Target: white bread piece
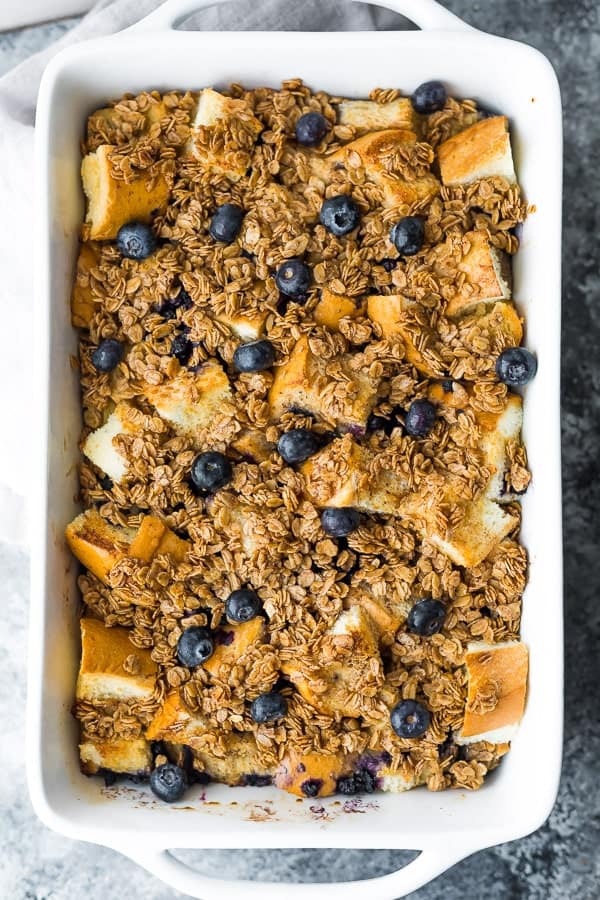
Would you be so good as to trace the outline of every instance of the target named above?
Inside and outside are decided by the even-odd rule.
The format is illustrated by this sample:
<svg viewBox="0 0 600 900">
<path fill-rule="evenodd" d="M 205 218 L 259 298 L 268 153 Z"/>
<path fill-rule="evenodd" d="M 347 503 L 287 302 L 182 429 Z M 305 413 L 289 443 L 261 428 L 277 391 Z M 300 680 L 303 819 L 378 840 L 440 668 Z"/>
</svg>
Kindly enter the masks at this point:
<svg viewBox="0 0 600 900">
<path fill-rule="evenodd" d="M 455 739 L 457 744 L 467 744 L 483 741 L 494 743 L 503 743 L 510 740 L 516 730 L 524 712 L 527 687 L 528 667 L 528 650 L 526 645 L 519 641 L 508 641 L 502 643 L 472 642 L 468 644 L 465 662 L 468 678 L 468 693 L 464 724 Z M 474 708 L 479 697 L 486 701 L 490 696 L 497 698 L 494 707 L 485 712 L 475 712 Z"/>
<path fill-rule="evenodd" d="M 274 769 L 265 764 L 253 733 L 249 732 L 230 732 L 222 735 L 220 742 L 224 747 L 224 752 L 217 754 L 204 739 L 199 747 L 197 741 L 191 743 L 194 768 L 209 775 L 214 780 L 233 786 L 246 785 L 246 776 L 274 776 Z"/>
<path fill-rule="evenodd" d="M 465 274 L 464 284 L 448 302 L 444 313 L 451 319 L 471 310 L 478 304 L 510 299 L 512 295 L 511 265 L 508 255 L 491 245 L 485 233 L 481 231 L 470 231 L 464 237 L 465 251 L 457 269 Z"/>
<path fill-rule="evenodd" d="M 206 149 L 194 139 L 200 127 L 209 128 L 215 126 L 218 121 L 235 119 L 238 124 L 242 123 L 245 131 L 255 140 L 263 129 L 262 123 L 253 115 L 249 106 L 244 100 L 226 97 L 209 87 L 200 92 L 196 113 L 191 125 L 191 137 L 186 151 L 208 168 L 224 174 L 232 181 L 236 181 L 246 173 L 249 163 L 249 155 L 246 147 L 227 151 Z"/>
<path fill-rule="evenodd" d="M 436 533 L 434 525 L 426 525 L 423 531 L 425 537 L 443 552 L 457 565 L 468 567 L 474 567 L 484 560 L 492 550 L 517 524 L 517 519 L 488 497 L 484 496 L 466 505 L 464 516 L 457 526 L 449 528 L 445 534 Z"/>
<path fill-rule="evenodd" d="M 87 154 L 82 161 L 81 172 L 84 191 L 88 201 L 86 221 L 89 225 L 89 238 L 99 240 L 114 239 L 122 225 L 132 221 L 150 222 L 154 211 L 164 209 L 168 200 L 170 189 L 170 184 L 161 173 L 153 178 L 145 175 L 129 182 L 117 179 L 112 174 L 109 159 L 111 152 L 117 148 L 110 145 L 101 145 L 95 152 Z"/>
<path fill-rule="evenodd" d="M 416 131 L 418 126 L 417 116 L 409 97 L 402 97 L 387 103 L 380 103 L 369 100 L 343 100 L 338 107 L 338 124 L 353 127 L 357 133 L 393 128 L 404 129 Z"/>
<path fill-rule="evenodd" d="M 486 496 L 491 499 L 501 501 L 503 497 L 503 476 L 508 467 L 507 450 L 508 441 L 518 439 L 521 432 L 523 416 L 522 407 L 522 400 L 520 396 L 511 394 L 508 399 L 504 410 L 497 416 L 481 413 L 476 417 L 482 432 L 480 447 L 484 455 L 485 466 L 491 469 L 491 476 L 486 489 Z"/>
<path fill-rule="evenodd" d="M 357 393 L 347 397 L 345 404 L 333 405 L 330 401 L 329 383 L 323 388 L 317 387 L 317 382 L 323 382 L 323 378 L 327 378 L 326 367 L 332 361 L 319 359 L 312 353 L 307 336 L 303 336 L 296 344 L 287 361 L 275 369 L 274 378 L 269 394 L 269 402 L 272 417 L 277 420 L 288 410 L 295 407 L 319 417 L 336 426 L 365 428 L 368 417 L 376 401 L 378 384 L 366 374 L 350 369 L 349 364 L 351 356 L 343 354 L 335 358 L 341 368 L 357 387 Z"/>
<path fill-rule="evenodd" d="M 263 616 L 257 616 L 249 621 L 241 623 L 223 625 L 217 633 L 217 642 L 213 654 L 201 665 L 212 675 L 218 678 L 221 673 L 221 667 L 224 667 L 223 673 L 226 680 L 228 679 L 231 669 L 250 647 L 264 643 L 266 634 L 266 624 Z M 220 637 L 226 638 L 226 640 L 218 641 Z"/>
<path fill-rule="evenodd" d="M 316 323 L 334 332 L 339 331 L 339 327 L 341 319 L 347 317 L 354 318 L 360 315 L 363 311 L 363 304 L 357 300 L 359 299 L 334 293 L 324 286 L 321 291 L 321 297 L 314 310 L 313 315 Z"/>
<path fill-rule="evenodd" d="M 146 730 L 145 735 L 148 741 L 161 740 L 169 740 L 174 742 L 187 744 L 195 739 L 203 736 L 210 730 L 207 722 L 199 715 L 190 711 L 181 698 L 179 690 L 174 690 L 167 695 L 162 706 L 155 715 Z"/>
<path fill-rule="evenodd" d="M 232 407 L 232 393 L 227 375 L 219 363 L 211 359 L 205 363 L 199 371 L 194 373 L 182 368 L 172 379 L 159 385 L 145 385 L 144 393 L 147 399 L 154 407 L 159 415 L 173 425 L 176 431 L 185 434 L 194 434 L 200 430 L 208 427 L 225 412 L 230 411 Z"/>
<path fill-rule="evenodd" d="M 385 792 L 398 793 L 402 793 L 412 789 L 418 786 L 420 782 L 415 777 L 407 778 L 398 772 L 393 772 L 385 767 L 377 773 L 377 783 L 378 789 Z"/>
<path fill-rule="evenodd" d="M 127 416 L 127 410 L 132 407 L 123 401 L 116 406 L 104 425 L 89 434 L 82 447 L 82 451 L 87 458 L 102 471 L 111 478 L 114 483 L 121 483 L 127 474 L 128 464 L 126 457 L 122 455 L 113 440 L 118 435 L 139 433 L 141 426 L 136 427 Z"/>
<path fill-rule="evenodd" d="M 100 580 L 106 583 L 109 573 L 115 564 L 128 555 L 130 546 L 135 534 L 135 529 L 118 528 L 110 524 L 94 509 L 88 509 L 79 515 L 66 527 L 65 536 L 69 547 L 78 560 Z"/>
<path fill-rule="evenodd" d="M 478 122 L 442 143 L 438 148 L 438 160 L 443 183 L 450 186 L 468 184 L 478 180 L 494 176 L 501 176 L 513 185 L 516 181 L 507 117 L 503 116 L 495 116 Z"/>
<path fill-rule="evenodd" d="M 233 314 L 231 317 L 224 313 L 215 315 L 215 319 L 219 322 L 225 325 L 238 337 L 245 342 L 256 340 L 260 338 L 264 333 L 269 311 L 255 311 L 250 315 Z"/>
<path fill-rule="evenodd" d="M 255 428 L 243 428 L 231 443 L 231 447 L 243 457 L 254 463 L 258 464 L 267 460 L 275 450 L 275 444 L 270 443 L 267 439 L 263 431 Z"/>
<path fill-rule="evenodd" d="M 96 308 L 96 299 L 90 285 L 91 271 L 98 265 L 100 253 L 100 245 L 92 241 L 81 243 L 77 260 L 76 273 L 71 298 L 71 320 L 74 327 L 89 329 Z"/>
<path fill-rule="evenodd" d="M 95 775 L 102 769 L 117 773 L 145 776 L 150 774 L 152 759 L 150 744 L 144 738 L 104 740 L 99 738 L 85 737 L 79 745 L 81 768 L 85 775 Z"/>
<path fill-rule="evenodd" d="M 82 652 L 76 691 L 77 699 L 92 702 L 116 701 L 134 699 L 146 700 L 152 696 L 158 672 L 158 666 L 152 659 L 149 650 L 138 648 L 131 643 L 128 629 L 119 627 L 107 628 L 101 620 L 84 617 L 80 620 Z M 123 666 L 127 662 L 127 669 Z"/>
<path fill-rule="evenodd" d="M 327 183 L 331 180 L 333 174 L 341 165 L 347 167 L 350 160 L 359 159 L 369 181 L 381 188 L 383 196 L 383 207 L 397 209 L 400 215 L 407 212 L 416 204 L 434 197 L 439 193 L 440 185 L 435 176 L 429 173 L 417 179 L 407 180 L 396 174 L 391 174 L 386 167 L 386 162 L 395 150 L 416 143 L 416 135 L 413 130 L 391 128 L 378 131 L 372 131 L 345 145 L 335 152 L 324 157 L 314 153 L 307 155 L 312 172 Z"/>
<path fill-rule="evenodd" d="M 367 584 L 360 582 L 351 587 L 345 601 L 348 606 L 358 605 L 363 608 L 371 620 L 382 639 L 387 643 L 392 639 L 400 626 L 406 619 L 412 606 L 412 600 L 391 599 L 390 592 L 386 592 L 383 596 L 375 595 Z"/>
<path fill-rule="evenodd" d="M 412 299 L 397 295 L 370 295 L 367 300 L 367 313 L 369 318 L 378 325 L 384 338 L 400 336 L 405 344 L 406 359 L 420 372 L 432 378 L 442 377 L 444 370 L 441 360 L 438 367 L 432 359 L 424 355 L 422 351 L 427 342 L 426 337 L 433 337 L 433 333 L 422 327 L 416 335 L 407 326 L 407 314 L 414 310 L 417 305 Z"/>
</svg>

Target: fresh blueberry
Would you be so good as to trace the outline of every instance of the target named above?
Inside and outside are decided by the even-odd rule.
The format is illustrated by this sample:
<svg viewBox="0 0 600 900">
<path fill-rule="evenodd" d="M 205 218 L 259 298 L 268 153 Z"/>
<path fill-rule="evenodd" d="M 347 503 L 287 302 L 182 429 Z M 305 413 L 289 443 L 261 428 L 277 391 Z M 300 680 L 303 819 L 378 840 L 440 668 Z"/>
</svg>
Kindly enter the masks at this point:
<svg viewBox="0 0 600 900">
<path fill-rule="evenodd" d="M 158 309 L 159 314 L 166 320 L 171 320 L 176 318 L 177 309 L 181 308 L 185 310 L 190 309 L 193 305 L 193 301 L 187 292 L 182 288 L 174 299 L 167 299 L 162 302 Z"/>
<path fill-rule="evenodd" d="M 231 203 L 225 203 L 217 208 L 212 217 L 209 228 L 209 234 L 216 241 L 224 243 L 231 243 L 236 239 L 240 231 L 244 214 L 244 210 L 238 205 Z"/>
<path fill-rule="evenodd" d="M 405 216 L 398 221 L 392 228 L 390 234 L 390 239 L 400 254 L 405 257 L 414 255 L 421 250 L 424 240 L 424 222 L 422 218 L 418 216 Z"/>
<path fill-rule="evenodd" d="M 357 529 L 360 523 L 360 515 L 358 511 L 352 508 L 346 508 L 326 507 L 321 514 L 321 524 L 325 532 L 330 535 L 336 537 L 344 537 Z"/>
<path fill-rule="evenodd" d="M 258 723 L 264 723 L 273 721 L 286 716 L 288 706 L 286 698 L 281 694 L 275 691 L 271 691 L 260 695 L 251 703 L 250 712 L 252 719 Z"/>
<path fill-rule="evenodd" d="M 322 205 L 320 213 L 320 221 L 332 234 L 339 237 L 347 234 L 352 231 L 358 226 L 360 218 L 360 211 L 358 206 L 349 195 L 343 194 L 325 200 Z"/>
<path fill-rule="evenodd" d="M 270 368 L 273 364 L 275 357 L 275 353 L 274 348 L 270 341 L 263 339 L 241 344 L 235 351 L 233 357 L 233 364 L 236 370 L 240 372 L 255 372 L 264 370 Z"/>
<path fill-rule="evenodd" d="M 447 97 L 447 92 L 445 86 L 439 81 L 433 80 L 424 83 L 417 87 L 411 97 L 412 105 L 416 112 L 423 114 L 429 114 L 442 109 L 446 103 Z"/>
<path fill-rule="evenodd" d="M 352 775 L 342 777 L 337 780 L 337 792 L 348 795 L 359 793 L 372 793 L 376 787 L 376 779 L 374 775 L 366 769 L 360 769 Z"/>
<path fill-rule="evenodd" d="M 300 787 L 302 792 L 306 797 L 311 798 L 317 797 L 323 785 L 323 779 L 308 779 L 301 783 Z"/>
<path fill-rule="evenodd" d="M 183 366 L 189 361 L 193 348 L 192 344 L 185 334 L 179 334 L 174 337 L 171 346 L 171 355 L 178 359 L 178 360 Z"/>
<path fill-rule="evenodd" d="M 416 634 L 423 636 L 430 636 L 440 631 L 443 626 L 445 620 L 446 612 L 445 606 L 439 601 L 431 599 L 423 599 L 415 603 L 408 614 L 407 621 L 408 630 Z"/>
<path fill-rule="evenodd" d="M 283 263 L 278 269 L 275 277 L 276 285 L 281 292 L 290 298 L 299 300 L 303 298 L 309 287 L 311 282 L 311 276 L 310 269 L 300 259 L 294 258 Z"/>
<path fill-rule="evenodd" d="M 220 489 L 230 482 L 233 474 L 231 463 L 224 454 L 217 451 L 208 451 L 200 454 L 194 459 L 191 469 L 191 479 L 194 486 L 201 491 L 213 492 Z"/>
<path fill-rule="evenodd" d="M 185 771 L 177 765 L 170 763 L 166 763 L 152 770 L 150 778 L 150 786 L 154 794 L 160 799 L 166 802 L 171 803 L 179 801 L 183 797 L 188 785 L 188 781 Z"/>
<path fill-rule="evenodd" d="M 263 787 L 272 785 L 273 781 L 273 777 L 270 775 L 251 773 L 249 773 L 242 776 L 242 781 L 245 786 Z"/>
<path fill-rule="evenodd" d="M 230 622 L 235 622 L 240 623 L 249 621 L 257 616 L 261 609 L 261 601 L 257 594 L 253 590 L 246 588 L 233 591 L 228 597 L 225 604 L 225 615 Z"/>
<path fill-rule="evenodd" d="M 177 656 L 181 665 L 192 668 L 196 667 L 209 658 L 214 653 L 214 642 L 211 633 L 206 627 L 200 626 L 192 626 L 184 631 L 181 635 L 177 643 Z"/>
<path fill-rule="evenodd" d="M 423 705 L 413 700 L 405 700 L 398 703 L 391 711 L 391 724 L 394 731 L 400 738 L 417 738 L 422 736 L 426 731 L 430 723 L 430 713 Z"/>
<path fill-rule="evenodd" d="M 435 407 L 430 401 L 423 399 L 413 401 L 410 405 L 405 418 L 405 428 L 407 433 L 414 437 L 424 437 L 430 432 L 434 425 L 436 418 L 436 411 Z"/>
<path fill-rule="evenodd" d="M 157 239 L 150 225 L 135 221 L 126 224 L 121 227 L 117 234 L 117 246 L 122 255 L 125 257 L 137 260 L 143 260 L 150 256 L 155 250 L 157 246 Z"/>
<path fill-rule="evenodd" d="M 302 115 L 297 121 L 296 126 L 296 138 L 299 144 L 306 146 L 316 146 L 321 142 L 329 130 L 330 126 L 327 120 L 323 115 L 317 112 L 310 112 Z"/>
<path fill-rule="evenodd" d="M 278 451 L 286 463 L 291 465 L 303 462 L 316 453 L 321 446 L 321 442 L 318 436 L 313 432 L 305 428 L 297 428 L 284 433 L 280 438 L 277 445 Z"/>
<path fill-rule="evenodd" d="M 389 258 L 385 258 L 380 261 L 380 263 L 388 274 L 393 271 L 397 267 L 398 261 L 397 259 Z"/>
<path fill-rule="evenodd" d="M 92 363 L 96 370 L 105 373 L 114 370 L 121 361 L 123 357 L 123 346 L 118 340 L 110 338 L 102 341 L 99 345 L 93 352 L 91 358 Z"/>
<path fill-rule="evenodd" d="M 533 379 L 537 371 L 537 360 L 535 356 L 525 348 L 519 347 L 505 349 L 498 357 L 496 363 L 496 373 L 500 381 L 510 386 L 521 386 L 526 384 Z"/>
</svg>

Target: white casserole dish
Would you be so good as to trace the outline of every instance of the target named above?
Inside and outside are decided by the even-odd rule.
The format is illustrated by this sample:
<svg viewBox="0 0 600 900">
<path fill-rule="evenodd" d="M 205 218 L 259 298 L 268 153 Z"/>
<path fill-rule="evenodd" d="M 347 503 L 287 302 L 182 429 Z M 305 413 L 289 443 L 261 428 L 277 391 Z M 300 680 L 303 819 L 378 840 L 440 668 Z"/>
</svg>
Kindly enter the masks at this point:
<svg viewBox="0 0 600 900">
<path fill-rule="evenodd" d="M 40 462 L 34 510 L 27 758 L 31 799 L 43 823 L 67 836 L 99 843 L 123 852 L 184 893 L 203 898 L 272 897 L 366 897 L 384 900 L 406 895 L 476 850 L 526 835 L 541 825 L 552 808 L 558 786 L 562 738 L 562 608 L 559 392 L 561 173 L 562 145 L 560 95 L 552 65 L 537 51 L 522 44 L 477 32 L 431 0 L 388 0 L 385 5 L 412 18 L 424 31 L 389 33 L 202 33 L 173 31 L 174 23 L 213 0 L 170 0 L 140 24 L 118 35 L 73 46 L 56 57 L 46 71 L 40 91 L 37 122 L 36 359 L 39 402 Z M 333 94 L 362 97 L 374 86 L 400 86 L 406 91 L 433 77 L 444 79 L 452 95 L 473 97 L 510 116 L 517 171 L 529 202 L 537 207 L 524 226 L 522 246 L 514 265 L 515 299 L 527 322 L 527 345 L 538 355 L 539 371 L 526 393 L 524 435 L 534 479 L 523 501 L 523 541 L 530 555 L 530 577 L 523 604 L 522 638 L 531 647 L 528 708 L 510 754 L 479 792 L 382 794 L 367 799 L 358 815 L 347 814 L 338 798 L 301 802 L 275 789 L 211 786 L 203 803 L 200 789 L 186 797 L 184 809 L 153 802 L 144 787 L 104 791 L 100 779 L 88 779 L 79 772 L 76 723 L 70 714 L 79 656 L 77 566 L 63 543 L 64 526 L 77 513 L 77 443 L 80 430 L 79 382 L 68 357 L 77 352 L 77 336 L 70 324 L 69 297 L 84 202 L 80 182 L 80 141 L 86 116 L 108 99 L 150 88 L 194 88 L 238 81 L 250 86 L 274 84 L 294 75 Z M 320 885 L 217 881 L 197 874 L 167 852 L 171 848 L 267 847 L 414 848 L 424 852 L 403 870 L 368 882 Z"/>
</svg>

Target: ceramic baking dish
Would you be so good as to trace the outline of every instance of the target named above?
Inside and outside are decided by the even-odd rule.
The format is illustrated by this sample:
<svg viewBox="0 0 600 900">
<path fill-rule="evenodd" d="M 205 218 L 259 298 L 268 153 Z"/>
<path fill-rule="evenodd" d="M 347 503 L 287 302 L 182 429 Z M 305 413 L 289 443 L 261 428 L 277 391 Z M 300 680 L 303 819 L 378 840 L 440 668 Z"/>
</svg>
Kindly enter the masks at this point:
<svg viewBox="0 0 600 900">
<path fill-rule="evenodd" d="M 540 826 L 552 808 L 559 778 L 562 734 L 562 619 L 559 385 L 561 168 L 562 143 L 560 95 L 553 68 L 539 52 L 525 45 L 475 31 L 432 0 L 390 0 L 385 5 L 410 17 L 422 31 L 365 33 L 200 33 L 173 30 L 176 23 L 212 0 L 170 0 L 137 26 L 117 35 L 73 46 L 56 57 L 47 69 L 40 90 L 37 124 L 36 303 L 39 470 L 35 494 L 32 577 L 28 755 L 30 793 L 37 813 L 48 826 L 68 836 L 95 842 L 121 851 L 182 892 L 202 898 L 273 897 L 336 897 L 390 900 L 416 889 L 462 858 L 482 848 L 523 836 Z M 431 77 L 444 79 L 451 94 L 475 98 L 510 117 L 518 176 L 535 211 L 526 221 L 514 271 L 516 301 L 527 322 L 527 344 L 539 357 L 539 372 L 526 392 L 524 436 L 534 477 L 523 503 L 522 540 L 530 555 L 530 577 L 523 604 L 522 636 L 531 649 L 528 708 L 510 754 L 478 793 L 431 793 L 421 789 L 401 795 L 381 794 L 345 803 L 339 798 L 300 801 L 273 788 L 232 788 L 216 785 L 190 792 L 180 808 L 155 803 L 145 787 L 104 790 L 101 780 L 83 777 L 78 767 L 77 726 L 70 713 L 79 655 L 77 565 L 64 546 L 63 529 L 77 512 L 77 445 L 80 428 L 78 380 L 69 357 L 77 352 L 77 336 L 69 321 L 69 297 L 84 202 L 80 181 L 80 142 L 87 114 L 111 98 L 145 89 L 219 87 L 236 80 L 248 86 L 273 85 L 292 75 L 333 94 L 362 98 L 375 86 L 401 86 L 406 92 Z M 218 881 L 199 875 L 169 853 L 170 848 L 268 847 L 409 848 L 423 851 L 408 867 L 382 878 L 336 885 L 288 885 Z"/>
</svg>

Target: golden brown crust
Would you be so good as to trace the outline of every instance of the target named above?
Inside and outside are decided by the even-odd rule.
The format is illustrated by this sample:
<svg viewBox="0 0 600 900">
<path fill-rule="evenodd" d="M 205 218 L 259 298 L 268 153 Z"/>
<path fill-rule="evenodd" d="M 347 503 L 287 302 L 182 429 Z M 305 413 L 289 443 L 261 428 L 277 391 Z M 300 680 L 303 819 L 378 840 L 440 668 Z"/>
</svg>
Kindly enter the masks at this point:
<svg viewBox="0 0 600 900">
<path fill-rule="evenodd" d="M 158 672 L 158 666 L 152 659 L 149 651 L 140 649 L 134 646 L 129 639 L 130 632 L 123 628 L 107 628 L 100 620 L 89 618 L 81 618 L 81 631 L 82 653 L 76 693 L 78 700 L 102 701 L 119 699 L 129 697 L 150 697 L 153 693 Z"/>
<path fill-rule="evenodd" d="M 86 737 L 79 745 L 79 749 L 82 773 L 89 775 L 95 775 L 101 770 L 122 774 L 145 776 L 150 775 L 152 756 L 149 743 L 143 739 L 120 739 L 106 740 Z"/>
<path fill-rule="evenodd" d="M 442 143 L 438 149 L 438 158 L 442 180 L 445 185 L 456 185 L 469 183 L 477 179 L 497 175 L 504 177 L 511 182 L 515 181 L 507 117 L 497 116 L 481 120 Z"/>
<path fill-rule="evenodd" d="M 343 776 L 351 773 L 354 760 L 352 756 L 341 754 L 328 754 L 315 752 L 300 754 L 292 752 L 282 759 L 275 773 L 275 783 L 277 787 L 300 797 L 322 797 L 329 796 L 335 793 L 337 785 L 337 780 Z"/>
<path fill-rule="evenodd" d="M 477 304 L 511 299 L 511 277 L 510 264 L 506 255 L 492 246 L 484 232 L 471 231 L 464 236 L 465 251 L 462 259 L 458 266 L 459 271 L 466 276 L 461 287 L 449 301 L 445 311 L 447 316 L 454 317 L 463 314 Z"/>
<path fill-rule="evenodd" d="M 134 533 L 130 530 L 116 528 L 103 519 L 95 509 L 89 509 L 75 518 L 66 528 L 65 535 L 69 547 L 78 560 L 98 578 L 102 581 L 106 581 L 110 572 L 117 562 L 128 554 L 130 544 Z"/>
<path fill-rule="evenodd" d="M 523 715 L 527 686 L 528 664 L 528 651 L 526 645 L 519 642 L 480 647 L 471 643 L 465 657 L 468 679 L 468 691 L 465 717 L 461 732 L 461 738 L 469 738 L 517 725 Z"/>
</svg>

